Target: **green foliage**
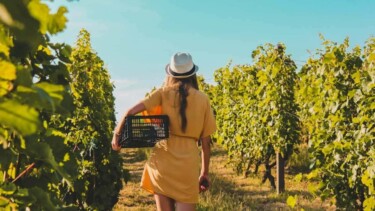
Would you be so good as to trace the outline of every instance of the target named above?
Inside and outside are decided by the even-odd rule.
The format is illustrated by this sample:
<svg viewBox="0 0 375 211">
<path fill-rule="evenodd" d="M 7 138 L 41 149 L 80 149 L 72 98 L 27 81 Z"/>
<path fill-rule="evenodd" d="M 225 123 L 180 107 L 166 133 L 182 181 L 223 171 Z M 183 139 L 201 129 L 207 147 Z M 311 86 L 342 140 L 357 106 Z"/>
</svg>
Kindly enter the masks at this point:
<svg viewBox="0 0 375 211">
<path fill-rule="evenodd" d="M 113 87 L 107 70 L 104 66 L 103 62 L 93 50 L 90 43 L 90 34 L 85 30 L 81 30 L 75 47 L 72 52 L 72 64 L 69 70 L 72 78 L 71 88 L 76 108 L 71 118 L 65 123 L 64 127 L 68 134 L 68 142 L 75 148 L 74 152 L 79 165 L 78 169 L 79 173 L 78 178 L 74 185 L 74 189 L 65 200 L 73 202 L 78 201 L 81 209 L 110 210 L 117 201 L 119 192 L 122 187 L 123 172 L 122 167 L 122 161 L 118 153 L 111 150 L 110 143 L 115 122 Z"/>
<path fill-rule="evenodd" d="M 336 197 L 336 207 L 351 209 L 363 209 L 366 203 L 374 199 L 373 183 L 366 181 L 374 181 L 374 162 L 375 140 L 374 136 L 375 132 L 374 122 L 375 116 L 374 106 L 375 98 L 375 87 L 374 54 L 375 50 L 374 39 L 369 40 L 363 53 L 358 46 L 349 52 L 349 42 L 347 38 L 342 45 L 323 40 L 325 49 L 318 52 L 317 58 L 310 58 L 307 63 L 302 69 L 297 96 L 301 110 L 299 114 L 303 123 L 304 132 L 310 144 L 310 157 L 312 161 L 311 167 L 314 169 L 308 177 L 322 181 L 316 192 L 324 199 L 328 197 Z"/>
<path fill-rule="evenodd" d="M 309 148 L 307 144 L 305 143 L 298 144 L 297 148 L 289 159 L 287 164 L 288 172 L 291 173 L 306 173 L 310 172 L 310 168 L 309 151 L 308 153 Z"/>
<path fill-rule="evenodd" d="M 211 99 L 216 115 L 217 124 L 219 129 L 215 136 L 217 142 L 225 147 L 228 151 L 230 159 L 235 165 L 238 172 L 242 172 L 252 164 L 259 165 L 259 162 L 263 162 L 268 165 L 270 159 L 274 158 L 276 150 L 283 155 L 286 160 L 292 152 L 294 144 L 298 142 L 298 118 L 296 115 L 297 107 L 294 101 L 294 85 L 297 76 L 295 72 L 296 68 L 295 64 L 285 52 L 285 47 L 281 44 L 276 47 L 268 43 L 267 45 L 258 47 L 253 53 L 254 65 L 242 65 L 236 66 L 231 70 L 229 65 L 215 71 L 215 80 L 217 85 L 209 88 Z"/>
<path fill-rule="evenodd" d="M 40 14 L 38 8 L 43 8 L 43 14 L 50 16 L 63 16 L 66 9 L 61 6 L 59 14 L 50 14 L 48 7 L 36 0 L 31 1 L 0 1 L 0 68 L 0 142 L 1 146 L 0 151 L 0 209 L 23 209 L 27 208 L 38 210 L 53 210 L 65 207 L 61 199 L 62 194 L 58 188 L 58 184 L 62 182 L 69 188 L 73 188 L 72 184 L 76 175 L 76 162 L 68 158 L 74 157 L 70 151 L 69 146 L 65 144 L 65 136 L 62 131 L 55 127 L 51 120 L 57 114 L 66 119 L 74 107 L 69 92 L 69 75 L 66 65 L 66 56 L 70 53 L 67 46 L 49 43 L 47 34 L 52 34 L 65 29 L 65 23 L 57 20 L 61 18 L 51 19 L 38 19 Z M 47 23 L 54 26 L 42 28 Z"/>
<path fill-rule="evenodd" d="M 55 15 L 50 13 L 48 6 L 38 0 L 24 1 L 0 1 L 0 121 L 0 206 L 0 210 L 56 210 L 61 209 L 110 210 L 117 201 L 117 197 L 122 185 L 123 172 L 119 155 L 110 149 L 110 141 L 115 121 L 113 89 L 108 72 L 103 66 L 103 62 L 91 49 L 88 32 L 83 31 L 71 58 L 71 48 L 64 44 L 49 42 L 49 35 L 62 31 L 65 27 L 66 20 L 65 16 L 66 8 L 60 7 Z"/>
<path fill-rule="evenodd" d="M 255 67 L 260 70 L 257 74 L 257 80 L 259 84 L 255 93 L 258 98 L 258 115 L 256 120 L 264 124 L 257 130 L 262 134 L 258 141 L 272 145 L 273 151 L 279 151 L 286 159 L 293 152 L 293 148 L 299 140 L 299 120 L 296 114 L 297 108 L 294 97 L 294 88 L 297 77 L 296 72 L 296 64 L 291 60 L 290 56 L 285 53 L 285 46 L 281 44 L 277 45 L 278 46 L 268 45 L 264 47 L 258 47 L 253 53 L 253 57 L 255 60 Z"/>
<path fill-rule="evenodd" d="M 341 45 L 324 40 L 324 50 L 318 51 L 317 58 L 309 58 L 307 62 L 303 67 L 298 77 L 295 72 L 296 66 L 289 56 L 285 55 L 285 48 L 282 44 L 275 47 L 271 45 L 260 46 L 253 52 L 254 64 L 250 65 L 235 66 L 231 69 L 230 64 L 220 69 L 215 72 L 216 86 L 207 85 L 201 78 L 201 87 L 210 97 L 214 107 L 219 130 L 216 135 L 217 142 L 224 146 L 228 151 L 230 159 L 240 173 L 251 164 L 259 165 L 259 161 L 268 162 L 274 155 L 275 151 L 279 151 L 287 158 L 294 151 L 300 138 L 308 144 L 311 172 L 306 178 L 321 181 L 318 186 L 308 188 L 323 198 L 334 197 L 338 208 L 370 210 L 374 209 L 375 157 L 374 131 L 375 107 L 375 75 L 374 71 L 375 55 L 375 38 L 370 38 L 363 50 L 358 47 L 349 52 L 349 44 L 347 40 Z"/>
</svg>

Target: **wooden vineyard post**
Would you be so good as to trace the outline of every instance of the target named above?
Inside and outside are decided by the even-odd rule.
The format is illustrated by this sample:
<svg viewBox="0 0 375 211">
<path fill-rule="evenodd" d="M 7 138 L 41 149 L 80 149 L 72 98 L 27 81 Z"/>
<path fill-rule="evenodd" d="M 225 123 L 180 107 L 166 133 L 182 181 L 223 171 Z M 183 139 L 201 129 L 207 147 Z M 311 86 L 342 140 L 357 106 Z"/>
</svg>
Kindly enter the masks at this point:
<svg viewBox="0 0 375 211">
<path fill-rule="evenodd" d="M 277 194 L 279 194 L 285 191 L 285 183 L 284 164 L 284 160 L 282 156 L 278 151 L 276 154 L 276 162 L 277 180 L 276 189 L 277 187 Z"/>
</svg>

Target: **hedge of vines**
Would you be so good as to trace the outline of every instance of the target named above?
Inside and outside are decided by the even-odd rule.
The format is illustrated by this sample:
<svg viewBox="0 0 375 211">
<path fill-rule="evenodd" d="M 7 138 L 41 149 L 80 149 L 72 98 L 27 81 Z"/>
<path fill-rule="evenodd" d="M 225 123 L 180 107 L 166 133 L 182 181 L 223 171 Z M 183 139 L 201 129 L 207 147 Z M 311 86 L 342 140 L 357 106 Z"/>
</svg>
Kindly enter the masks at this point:
<svg viewBox="0 0 375 211">
<path fill-rule="evenodd" d="M 250 167 L 254 165 L 257 170 L 261 163 L 265 165 L 267 170 L 263 182 L 269 179 L 273 187 L 275 187 L 274 179 L 269 170 L 275 165 L 275 153 L 278 152 L 286 159 L 290 156 L 296 143 L 298 143 L 299 120 L 296 114 L 297 108 L 294 98 L 294 88 L 297 76 L 295 72 L 296 66 L 289 56 L 285 51 L 285 46 L 282 44 L 275 45 L 267 44 L 257 48 L 252 55 L 254 62 L 252 65 L 242 65 L 236 66 L 231 69 L 230 65 L 215 71 L 215 78 L 216 84 L 208 93 L 211 97 L 219 129 L 215 136 L 217 142 L 225 147 L 228 151 L 230 159 L 235 166 L 238 173 L 242 172 L 249 173 Z"/>
<path fill-rule="evenodd" d="M 312 161 L 311 166 L 313 170 L 308 177 L 320 180 L 319 186 L 310 188 L 324 198 L 335 197 L 337 206 L 349 209 L 362 209 L 371 210 L 375 209 L 374 191 L 375 169 L 374 161 L 375 143 L 375 71 L 374 67 L 375 61 L 375 39 L 371 38 L 363 49 L 356 47 L 350 51 L 348 38 L 341 44 L 339 44 L 324 40 L 324 49 L 317 53 L 316 58 L 310 58 L 301 70 L 300 75 L 299 89 L 297 95 L 298 102 L 301 108 L 299 115 L 303 123 L 310 144 L 309 151 Z"/>
<path fill-rule="evenodd" d="M 375 39 L 371 37 L 363 48 L 357 47 L 350 50 L 348 38 L 341 44 L 334 43 L 323 39 L 324 48 L 320 50 L 313 56 L 298 70 L 293 60 L 285 52 L 285 46 L 281 44 L 274 46 L 269 43 L 254 50 L 252 56 L 254 60 L 253 64 L 233 66 L 228 65 L 215 71 L 215 84 L 208 84 L 200 78 L 201 88 L 210 96 L 215 112 L 219 130 L 215 135 L 216 141 L 228 150 L 229 160 L 238 172 L 245 172 L 245 176 L 253 169 L 256 173 L 259 165 L 265 164 L 266 170 L 263 180 L 269 179 L 273 186 L 274 179 L 270 173 L 271 169 L 275 164 L 275 151 L 281 152 L 285 159 L 298 150 L 298 143 L 305 142 L 309 143 L 310 173 L 306 176 L 315 184 L 318 180 L 320 185 L 310 185 L 309 190 L 323 199 L 334 198 L 337 208 L 365 210 L 375 210 L 375 194 L 374 190 L 375 178 L 375 72 L 374 68 L 375 60 Z"/>
<path fill-rule="evenodd" d="M 66 7 L 61 7 L 52 15 L 47 5 L 38 0 L 24 1 L 14 1 L 0 0 L 0 145 L 0 209 L 11 210 L 22 210 L 26 209 L 37 210 L 75 209 L 96 210 L 110 209 L 117 200 L 117 195 L 121 184 L 123 173 L 120 159 L 117 154 L 113 154 L 109 147 L 110 137 L 114 122 L 112 86 L 102 61 L 86 50 L 86 56 L 92 58 L 91 63 L 86 63 L 71 54 L 71 47 L 65 44 L 50 42 L 49 36 L 63 31 L 66 26 Z M 75 71 L 79 66 L 83 72 L 91 68 L 96 75 L 86 74 L 86 80 L 80 79 Z M 86 89 L 82 93 L 79 87 L 87 87 L 90 81 L 102 90 Z M 85 96 L 97 96 L 95 103 L 96 107 L 88 104 L 93 101 Z M 83 47 L 78 44 L 74 52 L 84 52 Z M 92 117 L 83 120 L 85 114 Z M 80 97 L 85 98 L 80 101 L 76 103 Z M 104 115 L 98 116 L 101 111 Z M 110 195 L 105 190 L 111 191 Z"/>
</svg>

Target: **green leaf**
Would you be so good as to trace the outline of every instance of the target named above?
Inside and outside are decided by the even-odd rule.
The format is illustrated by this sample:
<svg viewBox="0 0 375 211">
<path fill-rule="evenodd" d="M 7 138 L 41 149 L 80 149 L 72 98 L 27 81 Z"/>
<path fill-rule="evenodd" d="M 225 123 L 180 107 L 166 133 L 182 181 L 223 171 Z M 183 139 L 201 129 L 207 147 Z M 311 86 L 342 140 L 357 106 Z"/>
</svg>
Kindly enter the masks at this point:
<svg viewBox="0 0 375 211">
<path fill-rule="evenodd" d="M 357 91 L 357 90 L 354 89 L 348 92 L 348 97 L 349 99 L 353 98 Z"/>
<path fill-rule="evenodd" d="M 310 179 L 308 180 L 315 178 L 319 175 L 319 171 L 320 170 L 316 169 L 312 171 L 307 175 L 307 179 Z"/>
<path fill-rule="evenodd" d="M 4 28 L 6 27 L 0 27 L 0 53 L 4 54 L 6 59 L 10 58 L 9 57 L 9 54 L 10 46 L 12 46 L 12 39 L 9 35 L 7 31 L 8 30 Z M 7 12 L 0 12 L 1 14 L 5 14 Z M 1 2 L 0 4 L 1 5 Z M 1 7 L 3 6 L 0 6 Z M 1 19 L 1 16 L 0 18 Z M 1 20 L 0 21 L 1 23 Z"/>
<path fill-rule="evenodd" d="M 14 65 L 13 64 L 6 61 L 0 61 L 0 79 L 9 80 L 14 80 L 16 77 L 16 69 Z"/>
<path fill-rule="evenodd" d="M 33 83 L 31 74 L 29 70 L 25 69 L 18 69 L 17 72 L 17 76 L 16 83 L 20 85 L 29 87 L 32 86 Z"/>
<path fill-rule="evenodd" d="M 358 71 L 354 73 L 353 72 L 352 77 L 353 79 L 356 84 L 359 84 L 360 83 L 361 75 L 359 71 Z"/>
<path fill-rule="evenodd" d="M 6 94 L 14 88 L 13 84 L 11 81 L 15 79 L 16 79 L 16 68 L 12 63 L 5 61 L 0 61 L 0 96 L 2 96 Z"/>
<path fill-rule="evenodd" d="M 330 63 L 334 62 L 334 61 L 336 58 L 335 54 L 333 53 L 335 52 L 330 52 L 324 55 L 324 62 L 326 63 Z"/>
<path fill-rule="evenodd" d="M 30 140 L 27 144 L 27 148 L 25 150 L 26 153 L 31 156 L 38 160 L 40 160 L 46 163 L 47 163 L 61 175 L 61 176 L 67 180 L 69 185 L 72 186 L 72 180 L 71 176 L 67 173 L 65 169 L 60 166 L 56 161 L 55 157 L 52 150 L 48 144 L 47 143 L 43 143 L 31 141 Z"/>
<path fill-rule="evenodd" d="M 15 163 L 16 163 L 16 155 L 13 150 L 0 148 L 0 169 L 8 169 L 12 162 Z M 5 178 L 0 178 L 0 181 L 4 179 Z"/>
<path fill-rule="evenodd" d="M 5 206 L 9 204 L 10 200 L 0 195 L 0 208 Z"/>
<path fill-rule="evenodd" d="M 297 203 L 297 196 L 289 196 L 287 199 L 287 205 L 292 208 L 294 208 Z"/>
<path fill-rule="evenodd" d="M 275 76 L 278 75 L 280 70 L 281 70 L 281 64 L 277 62 L 277 63 L 272 66 L 272 70 L 271 77 L 273 78 L 277 77 Z"/>
<path fill-rule="evenodd" d="M 294 180 L 297 182 L 301 182 L 303 178 L 303 175 L 304 174 L 300 173 L 298 174 L 294 177 Z"/>
<path fill-rule="evenodd" d="M 59 7 L 58 11 L 54 14 L 50 14 L 50 10 L 48 6 L 45 4 L 40 2 L 40 0 L 33 0 L 29 3 L 28 7 L 31 12 L 32 16 L 39 20 L 40 24 L 41 22 L 40 30 L 43 34 L 47 33 L 47 31 L 51 34 L 55 34 L 62 31 L 65 28 L 67 20 L 65 16 L 66 11 L 68 10 L 64 7 Z"/>
<path fill-rule="evenodd" d="M 78 171 L 77 168 L 77 160 L 72 158 L 74 158 L 75 157 L 68 146 L 65 143 L 65 136 L 59 131 L 49 129 L 48 133 L 52 133 L 48 135 L 47 136 L 48 141 L 46 143 L 48 144 L 52 151 L 56 161 L 59 165 L 61 167 L 66 171 L 66 173 L 70 175 L 70 177 L 75 178 Z"/>
<path fill-rule="evenodd" d="M 237 142 L 237 144 L 241 144 L 243 141 L 243 139 L 241 135 L 237 134 L 235 138 Z"/>
<path fill-rule="evenodd" d="M 39 118 L 39 113 L 33 108 L 27 105 L 23 105 L 13 100 L 7 100 L 0 103 L 0 123 L 4 126 L 14 129 L 24 135 L 30 135 L 37 132 L 41 128 L 41 124 Z"/>
<path fill-rule="evenodd" d="M 374 193 L 375 192 L 374 181 L 374 175 L 370 176 L 369 170 L 366 170 L 362 176 L 361 178 L 361 182 L 368 187 L 370 192 Z"/>
<path fill-rule="evenodd" d="M 68 97 L 64 88 L 65 87 L 61 85 L 57 85 L 45 82 L 42 82 L 30 87 L 22 86 L 23 85 L 18 86 L 15 95 L 17 95 L 20 101 L 24 102 L 40 110 L 46 109 L 49 111 L 55 112 L 57 106 L 62 107 L 62 102 L 64 101 L 64 97 Z M 66 108 L 61 108 L 64 109 Z"/>
<path fill-rule="evenodd" d="M 13 88 L 13 84 L 9 81 L 4 81 L 0 80 L 0 96 L 4 96 L 5 95 Z"/>
<path fill-rule="evenodd" d="M 34 187 L 30 189 L 29 188 L 29 192 L 36 200 L 35 206 L 36 205 L 38 206 L 36 207 L 42 210 L 50 210 L 52 211 L 57 210 L 50 198 L 50 194 L 42 190 L 42 189 L 38 187 Z"/>
<path fill-rule="evenodd" d="M 42 34 L 45 34 L 47 32 L 47 28 L 49 20 L 49 11 L 50 11 L 48 6 L 44 4 L 40 3 L 40 0 L 33 0 L 28 4 L 28 8 L 32 16 L 37 19 L 40 23 L 40 30 Z"/>
<path fill-rule="evenodd" d="M 17 196 L 20 197 L 25 197 L 29 196 L 29 193 L 28 189 L 18 189 L 17 192 Z"/>
<path fill-rule="evenodd" d="M 24 102 L 36 108 L 41 110 L 45 109 L 54 111 L 55 106 L 53 101 L 51 97 L 42 89 L 38 87 L 33 87 L 18 86 L 15 95 L 19 96 L 23 101 Z"/>
<path fill-rule="evenodd" d="M 67 7 L 59 7 L 58 12 L 57 10 L 56 14 L 52 15 L 48 24 L 48 30 L 51 34 L 55 34 L 64 30 L 66 26 L 67 19 L 65 16 L 65 14 L 69 11 L 65 8 Z"/>
<path fill-rule="evenodd" d="M 373 102 L 372 104 L 371 102 L 370 108 L 371 110 L 375 110 L 375 102 Z"/>
<path fill-rule="evenodd" d="M 368 197 L 370 198 L 365 199 L 364 204 L 363 202 L 364 211 L 371 211 L 375 210 L 375 197 L 373 196 Z"/>
<path fill-rule="evenodd" d="M 375 62 L 375 52 L 371 53 L 368 57 L 368 61 L 371 62 Z"/>
<path fill-rule="evenodd" d="M 12 183 L 3 183 L 2 185 L 1 183 L 0 190 L 0 195 L 12 195 L 17 189 L 16 185 Z"/>
<path fill-rule="evenodd" d="M 1 3 L 5 8 L 8 14 L 12 19 L 12 21 L 4 21 L 5 25 L 8 26 L 12 35 L 16 37 L 14 44 L 13 52 L 13 56 L 17 56 L 24 57 L 28 55 L 28 53 L 35 49 L 36 45 L 37 47 L 41 41 L 41 37 L 39 33 L 39 23 L 36 19 L 31 16 L 27 6 L 28 1 L 2 1 Z"/>
<path fill-rule="evenodd" d="M 36 87 L 38 87 L 44 90 L 53 100 L 58 106 L 64 98 L 65 90 L 64 86 L 60 85 L 53 84 L 51 83 L 44 82 L 36 84 Z"/>
</svg>

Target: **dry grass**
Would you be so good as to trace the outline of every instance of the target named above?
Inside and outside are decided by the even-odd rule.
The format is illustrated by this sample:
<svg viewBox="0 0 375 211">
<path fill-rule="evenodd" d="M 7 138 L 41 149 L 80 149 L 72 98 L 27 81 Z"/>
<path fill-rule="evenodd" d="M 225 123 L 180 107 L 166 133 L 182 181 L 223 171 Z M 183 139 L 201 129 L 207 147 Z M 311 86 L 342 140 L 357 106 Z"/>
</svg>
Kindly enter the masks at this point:
<svg viewBox="0 0 375 211">
<path fill-rule="evenodd" d="M 147 158 L 147 151 L 142 149 L 121 149 L 121 155 L 123 156 L 124 162 L 123 164 L 124 168 L 128 169 L 131 175 L 131 177 L 127 184 L 124 184 L 124 188 L 120 192 L 119 201 L 113 210 L 145 210 L 155 210 L 155 204 L 152 195 L 148 194 L 147 192 L 140 188 L 140 182 L 143 170 L 144 164 Z"/>
<path fill-rule="evenodd" d="M 236 175 L 233 170 L 225 165 L 227 160 L 225 152 L 218 147 L 214 147 L 211 160 L 210 174 L 211 184 L 210 192 L 202 193 L 196 210 L 302 210 L 335 210 L 335 206 L 330 206 L 328 202 L 324 202 L 312 196 L 307 190 L 308 183 L 304 180 L 300 181 L 296 181 L 293 175 L 286 175 L 285 181 L 286 191 L 282 194 L 276 194 L 275 190 L 271 189 L 269 183 L 265 184 L 261 184 L 262 168 L 258 175 L 253 175 L 246 179 L 241 175 Z M 148 152 L 147 150 L 123 149 L 121 152 L 125 160 L 124 167 L 130 171 L 131 178 L 120 193 L 119 201 L 113 210 L 155 210 L 155 206 L 153 196 L 142 190 L 139 186 L 143 168 Z M 293 209 L 289 208 L 286 204 L 287 199 L 289 195 L 298 196 L 297 208 Z"/>
<path fill-rule="evenodd" d="M 307 190 L 308 183 L 304 181 L 295 182 L 294 175 L 286 175 L 285 178 L 286 191 L 282 194 L 278 194 L 270 187 L 269 183 L 261 184 L 261 177 L 263 169 L 260 169 L 259 175 L 252 175 L 246 179 L 241 175 L 236 175 L 232 169 L 225 166 L 226 161 L 227 158 L 224 151 L 218 148 L 215 148 L 211 161 L 211 177 L 212 186 L 209 192 L 203 194 L 198 205 L 198 210 L 292 210 L 292 209 L 285 204 L 289 195 L 298 196 L 298 205 L 294 210 L 301 210 L 302 207 L 305 210 L 335 210 L 327 202 L 323 203 L 318 199 L 313 197 Z M 275 172 L 272 173 L 275 177 Z"/>
</svg>

